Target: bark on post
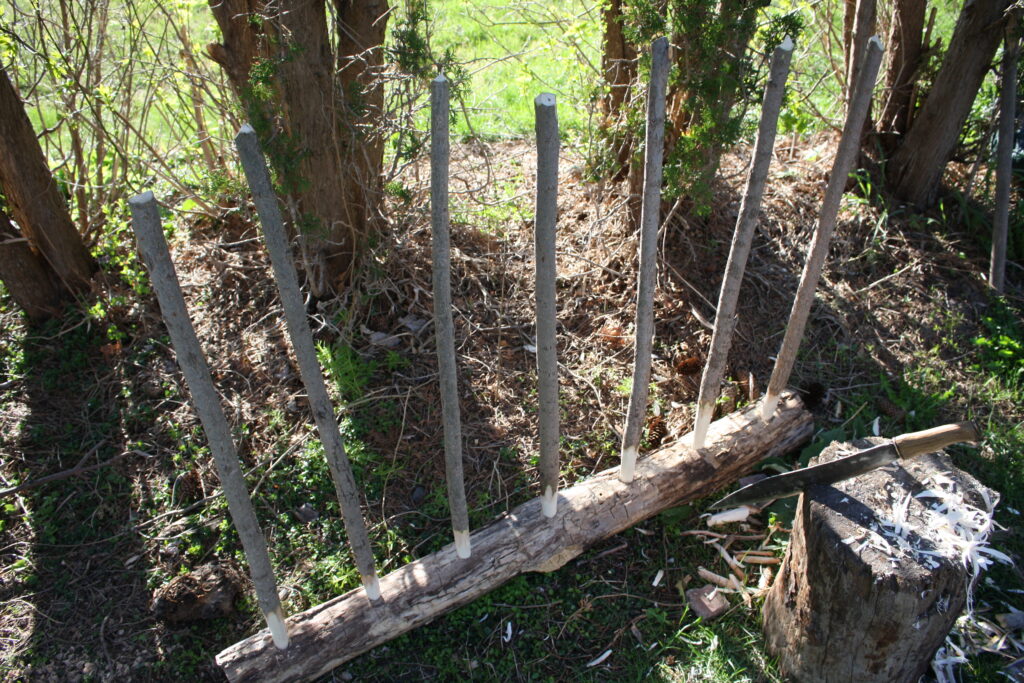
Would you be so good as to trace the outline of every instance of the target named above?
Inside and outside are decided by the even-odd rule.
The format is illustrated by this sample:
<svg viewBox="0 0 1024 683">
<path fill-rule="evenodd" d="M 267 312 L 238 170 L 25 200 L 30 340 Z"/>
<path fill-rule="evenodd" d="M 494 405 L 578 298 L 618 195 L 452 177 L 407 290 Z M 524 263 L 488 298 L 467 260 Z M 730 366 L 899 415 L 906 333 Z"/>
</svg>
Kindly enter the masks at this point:
<svg viewBox="0 0 1024 683">
<path fill-rule="evenodd" d="M 512 510 L 507 516 L 473 533 L 474 556 L 468 561 L 458 561 L 450 547 L 406 565 L 381 578 L 384 601 L 368 608 L 355 590 L 288 619 L 294 643 L 286 652 L 275 652 L 260 633 L 223 650 L 215 659 L 230 681 L 289 681 L 314 679 L 366 651 L 489 592 L 520 573 L 555 571 L 598 541 L 615 534 L 667 508 L 708 495 L 736 480 L 763 458 L 785 453 L 807 440 L 813 431 L 813 420 L 794 393 L 786 393 L 776 419 L 766 425 L 758 419 L 756 404 L 715 422 L 709 436 L 709 447 L 721 455 L 722 465 L 716 469 L 689 447 L 689 436 L 651 454 L 638 463 L 632 486 L 619 482 L 617 468 L 608 469 L 571 488 L 560 490 L 559 514 L 553 521 L 544 516 L 537 497 Z"/>
<path fill-rule="evenodd" d="M 265 160 L 254 130 L 246 123 L 237 135 L 235 141 L 263 230 L 293 347 L 335 487 L 349 543 L 368 598 L 373 601 L 381 598 L 373 555 L 360 504 L 360 496 L 318 360 L 284 226 Z"/>
<path fill-rule="evenodd" d="M 864 64 L 860 69 L 860 79 L 856 87 L 823 200 L 818 220 L 798 287 L 784 337 L 762 406 L 762 417 L 766 420 L 770 419 L 778 397 L 788 382 L 814 299 L 816 289 L 828 252 L 830 240 L 834 230 L 841 199 L 850 173 L 860 148 L 860 141 L 883 51 L 879 38 L 873 37 L 868 41 Z"/>
<path fill-rule="evenodd" d="M 710 350 L 701 381 L 693 437 L 693 448 L 702 449 L 711 422 L 735 327 L 736 306 L 759 212 L 763 193 L 773 153 L 779 115 L 794 46 L 791 38 L 787 37 L 774 52 L 765 91 L 753 159 L 740 209 L 720 292 Z"/>
<path fill-rule="evenodd" d="M 655 40 L 651 47 L 652 61 L 648 93 L 644 185 L 639 244 L 639 264 L 633 376 L 630 399 L 622 442 L 620 479 L 626 483 L 632 481 L 648 402 L 654 332 L 653 298 L 657 280 L 657 235 L 660 224 L 660 213 L 666 109 L 666 94 L 669 65 L 667 37 Z"/>
<path fill-rule="evenodd" d="M 453 536 L 458 557 L 465 559 L 471 556 L 469 525 L 462 462 L 462 438 L 451 292 L 450 236 L 448 197 L 449 149 L 449 81 L 441 74 L 431 83 L 431 216 L 435 335 L 438 359 L 442 406 L 447 489 L 452 520 Z"/>
<path fill-rule="evenodd" d="M 1009 22 L 1006 33 L 1002 80 L 1000 96 L 1000 121 L 998 137 L 995 204 L 993 222 L 993 237 L 989 277 L 989 285 L 998 293 L 1004 293 L 1004 287 L 1012 173 L 1012 155 L 1015 135 L 1017 74 L 1017 62 L 1019 54 L 1019 40 L 1016 35 L 1014 22 Z"/>
<path fill-rule="evenodd" d="M 235 445 L 206 361 L 188 314 L 163 232 L 156 202 L 151 191 L 129 199 L 133 225 L 140 250 L 146 263 L 157 298 L 181 368 L 208 440 L 232 519 L 245 551 L 260 608 L 266 619 L 274 645 L 281 650 L 288 647 L 289 637 L 265 538 L 257 520 L 241 469 Z"/>
<path fill-rule="evenodd" d="M 862 683 L 916 682 L 926 672 L 937 648 L 942 644 L 964 606 L 969 576 L 959 549 L 945 541 L 929 513 L 936 500 L 920 493 L 943 488 L 937 481 L 955 481 L 957 498 L 981 510 L 998 497 L 965 473 L 957 470 L 946 456 L 925 455 L 830 486 L 813 487 L 800 497 L 787 555 L 764 603 L 764 629 L 769 650 L 779 658 L 779 667 L 788 679 L 811 682 L 855 680 Z M 816 461 L 826 462 L 860 448 L 886 441 L 874 437 L 855 444 L 831 444 Z"/>
<path fill-rule="evenodd" d="M 554 94 L 540 94 L 535 100 L 535 109 L 537 144 L 537 189 L 535 219 L 536 317 L 536 340 L 538 379 L 539 465 L 544 514 L 549 518 L 555 516 L 557 503 L 556 495 L 559 482 L 559 394 L 556 328 L 556 239 L 559 139 L 556 103 Z"/>
</svg>

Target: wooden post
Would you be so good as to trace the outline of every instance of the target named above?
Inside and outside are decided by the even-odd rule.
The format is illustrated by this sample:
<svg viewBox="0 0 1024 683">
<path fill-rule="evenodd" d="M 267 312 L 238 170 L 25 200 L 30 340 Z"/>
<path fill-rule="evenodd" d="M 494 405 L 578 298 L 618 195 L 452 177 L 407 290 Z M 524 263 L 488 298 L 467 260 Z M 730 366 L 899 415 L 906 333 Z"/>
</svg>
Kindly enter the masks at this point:
<svg viewBox="0 0 1024 683">
<path fill-rule="evenodd" d="M 787 36 L 782 44 L 774 50 L 763 102 L 762 113 L 746 188 L 741 204 L 720 293 L 710 349 L 701 382 L 693 434 L 693 446 L 697 449 L 703 448 L 708 428 L 712 420 L 736 322 L 736 306 L 759 212 L 764 188 L 773 153 L 779 115 L 793 50 L 793 41 Z"/>
<path fill-rule="evenodd" d="M 462 442 L 453 321 L 452 313 L 448 189 L 449 155 L 449 81 L 440 74 L 431 84 L 431 214 L 435 335 L 437 349 L 442 406 L 447 486 L 454 541 L 458 557 L 465 559 L 471 555 L 468 515 L 463 476 Z"/>
<path fill-rule="evenodd" d="M 661 37 L 651 45 L 652 60 L 647 102 L 647 112 L 644 185 L 639 244 L 639 268 L 632 386 L 622 443 L 620 478 L 625 483 L 632 481 L 648 402 L 654 333 L 653 297 L 657 282 L 657 235 L 660 224 L 661 193 L 666 106 L 667 81 L 669 68 L 667 38 Z"/>
<path fill-rule="evenodd" d="M 961 544 L 970 543 L 977 529 L 956 528 L 958 517 L 973 525 L 977 512 L 999 498 L 952 464 L 945 455 L 924 455 L 829 486 L 813 487 L 800 496 L 786 557 L 763 605 L 765 638 L 785 677 L 796 681 L 915 682 L 927 671 L 936 649 L 942 644 L 965 604 L 970 572 L 963 560 Z M 833 443 L 814 462 L 827 462 L 858 449 L 886 442 L 878 437 L 853 444 Z M 942 519 L 932 508 L 941 504 L 932 494 L 943 491 L 949 516 Z"/>
<path fill-rule="evenodd" d="M 556 514 L 559 479 L 559 393 L 556 328 L 556 240 L 559 140 L 557 113 L 555 95 L 544 93 L 535 98 L 535 112 L 537 143 L 537 179 L 535 221 L 535 239 L 537 364 L 538 376 L 539 464 L 543 512 L 549 518 Z"/>
<path fill-rule="evenodd" d="M 1005 34 L 1002 82 L 1000 96 L 1000 121 L 998 137 L 995 204 L 993 220 L 993 235 L 989 277 L 989 285 L 998 293 L 1003 294 L 1005 285 L 1005 272 L 1012 173 L 1012 156 L 1015 134 L 1015 120 L 1017 73 L 1017 62 L 1019 54 L 1019 40 L 1016 33 L 1016 20 L 1010 19 Z"/>
<path fill-rule="evenodd" d="M 234 442 L 207 364 L 189 317 L 164 236 L 156 202 L 151 191 L 129 199 L 133 225 L 141 253 L 146 263 L 175 352 L 208 440 L 232 519 L 243 546 L 260 607 L 266 620 L 274 645 L 281 650 L 289 646 L 289 637 L 265 538 L 257 520 L 245 483 Z"/>
<path fill-rule="evenodd" d="M 807 440 L 813 432 L 813 420 L 794 393 L 786 392 L 775 419 L 766 424 L 758 418 L 756 404 L 712 424 L 708 448 L 723 454 L 721 467 L 715 468 L 688 446 L 689 438 L 653 452 L 638 463 L 633 484 L 621 483 L 617 468 L 608 469 L 560 493 L 558 524 L 543 516 L 541 499 L 534 498 L 512 510 L 507 516 L 473 532 L 473 558 L 458 562 L 450 546 L 397 569 L 380 580 L 386 600 L 369 607 L 354 591 L 289 618 L 294 644 L 285 652 L 276 652 L 259 633 L 223 650 L 215 659 L 230 681 L 292 681 L 313 679 L 368 650 L 474 600 L 523 572 L 554 572 L 590 546 L 672 506 L 704 497 L 734 481 L 766 456 L 781 455 Z"/>
<path fill-rule="evenodd" d="M 320 435 L 340 506 L 349 543 L 368 598 L 375 601 L 381 597 L 373 555 L 360 504 L 360 497 L 316 354 L 313 337 L 307 320 L 297 274 L 292 258 L 282 218 L 266 163 L 254 130 L 246 123 L 236 136 L 235 141 L 260 220 L 294 350 L 311 409 Z"/>
<path fill-rule="evenodd" d="M 815 292 L 828 251 L 830 239 L 834 230 L 840 204 L 847 180 L 860 148 L 863 126 L 870 104 L 883 50 L 879 39 L 875 36 L 868 41 L 865 57 L 836 155 L 820 211 L 818 220 L 798 287 L 782 345 L 762 405 L 762 417 L 766 420 L 770 419 L 778 397 L 788 382 L 814 299 Z"/>
</svg>

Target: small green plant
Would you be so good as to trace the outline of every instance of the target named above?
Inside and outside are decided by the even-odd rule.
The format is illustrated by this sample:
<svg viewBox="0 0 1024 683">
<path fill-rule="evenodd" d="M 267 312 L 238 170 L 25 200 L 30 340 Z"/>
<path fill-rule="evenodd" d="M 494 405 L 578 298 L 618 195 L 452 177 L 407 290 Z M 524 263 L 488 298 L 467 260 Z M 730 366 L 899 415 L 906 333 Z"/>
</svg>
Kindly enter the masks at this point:
<svg viewBox="0 0 1024 683">
<path fill-rule="evenodd" d="M 1024 387 L 1024 330 L 1019 317 L 1005 300 L 996 298 L 990 308 L 990 313 L 982 318 L 982 325 L 986 333 L 975 338 L 974 343 L 979 352 L 979 361 L 974 368 L 992 374 L 1014 388 Z"/>
<path fill-rule="evenodd" d="M 351 401 L 361 398 L 365 395 L 367 386 L 376 369 L 376 362 L 364 359 L 349 345 L 340 342 L 333 345 L 318 344 L 317 349 L 318 360 L 324 369 L 327 375 L 334 384 L 342 400 Z"/>
</svg>

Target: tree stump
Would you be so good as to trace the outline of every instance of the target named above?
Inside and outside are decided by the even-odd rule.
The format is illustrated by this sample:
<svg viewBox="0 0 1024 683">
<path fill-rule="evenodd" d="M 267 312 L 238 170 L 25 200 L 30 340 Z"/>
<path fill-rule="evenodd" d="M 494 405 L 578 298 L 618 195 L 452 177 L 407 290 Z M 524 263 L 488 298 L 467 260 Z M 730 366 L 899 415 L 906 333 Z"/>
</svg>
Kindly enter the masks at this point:
<svg viewBox="0 0 1024 683">
<path fill-rule="evenodd" d="M 940 501 L 927 492 L 938 492 L 953 510 L 987 511 L 995 496 L 967 474 L 956 469 L 945 455 L 932 454 L 888 466 L 831 486 L 815 486 L 800 496 L 790 544 L 779 574 L 767 597 L 763 611 L 766 640 L 785 674 L 798 681 L 917 681 L 927 668 L 965 604 L 970 576 L 952 540 L 953 527 L 944 522 Z M 815 462 L 825 462 L 885 440 L 874 438 L 848 444 L 832 443 Z"/>
</svg>

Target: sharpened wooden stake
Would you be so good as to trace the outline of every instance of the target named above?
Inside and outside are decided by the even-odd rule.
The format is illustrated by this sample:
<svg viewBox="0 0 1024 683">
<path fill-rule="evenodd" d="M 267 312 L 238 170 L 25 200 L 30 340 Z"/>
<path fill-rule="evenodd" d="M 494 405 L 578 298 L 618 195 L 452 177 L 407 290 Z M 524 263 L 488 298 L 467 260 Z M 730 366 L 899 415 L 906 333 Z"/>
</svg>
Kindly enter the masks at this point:
<svg viewBox="0 0 1024 683">
<path fill-rule="evenodd" d="M 319 364 L 282 218 L 267 166 L 255 132 L 249 124 L 245 124 L 236 136 L 235 141 L 260 220 L 297 361 L 339 500 L 347 536 L 367 596 L 371 601 L 380 599 L 380 590 L 372 551 L 360 504 L 360 496 Z"/>
<path fill-rule="evenodd" d="M 815 296 L 815 291 L 824 265 L 846 183 L 860 148 L 864 122 L 869 108 L 883 50 L 880 40 L 875 36 L 867 41 L 864 63 L 861 67 L 858 80 L 821 207 L 818 220 L 801 277 L 781 348 L 762 405 L 762 419 L 767 420 L 771 418 L 780 395 L 789 379 Z"/>
<path fill-rule="evenodd" d="M 1017 76 L 1017 62 L 1019 55 L 1019 41 L 1016 30 L 1016 21 L 1011 20 L 1005 35 L 1005 41 L 1000 99 L 1000 122 L 998 136 L 996 179 L 995 207 L 993 219 L 993 236 L 988 283 L 996 292 L 1002 294 L 1005 287 L 1005 274 L 1010 202 L 1010 191 L 1012 176 L 1012 157 L 1014 140 Z"/>
<path fill-rule="evenodd" d="M 710 349 L 701 382 L 693 435 L 693 448 L 703 448 L 708 429 L 712 420 L 736 322 L 736 307 L 755 228 L 757 224 L 762 197 L 773 153 L 779 115 L 793 50 L 793 41 L 787 36 L 773 54 L 752 163 L 735 230 L 720 293 Z"/>
<path fill-rule="evenodd" d="M 556 100 L 554 95 L 545 93 L 535 97 L 535 121 L 537 140 L 537 178 L 535 220 L 536 320 L 536 338 L 538 376 L 539 464 L 543 511 L 546 517 L 554 517 L 557 509 L 557 495 L 559 480 L 559 394 L 556 328 L 556 240 L 559 140 Z"/>
<path fill-rule="evenodd" d="M 257 520 L 241 469 L 234 441 L 217 392 L 211 378 L 209 368 L 189 317 L 163 232 L 157 205 L 152 192 L 146 192 L 128 200 L 139 247 L 147 266 L 174 349 L 210 447 L 232 519 L 241 540 L 257 596 L 259 606 L 265 617 L 274 645 L 281 650 L 289 646 L 289 636 L 264 535 Z"/>
<path fill-rule="evenodd" d="M 431 214 L 435 334 L 439 367 L 447 486 L 454 540 L 458 557 L 465 559 L 471 557 L 470 536 L 463 474 L 462 451 L 462 439 L 452 310 L 448 192 L 449 154 L 449 82 L 442 74 L 431 83 Z"/>
<path fill-rule="evenodd" d="M 631 392 L 622 444 L 619 479 L 628 484 L 633 479 L 640 441 L 648 404 L 654 333 L 653 297 L 657 281 L 657 235 L 660 223 L 660 213 L 666 107 L 666 95 L 669 66 L 667 37 L 660 37 L 651 46 L 652 60 L 647 102 L 644 187 L 641 215 L 637 307 L 635 329 L 634 367 Z"/>
</svg>

